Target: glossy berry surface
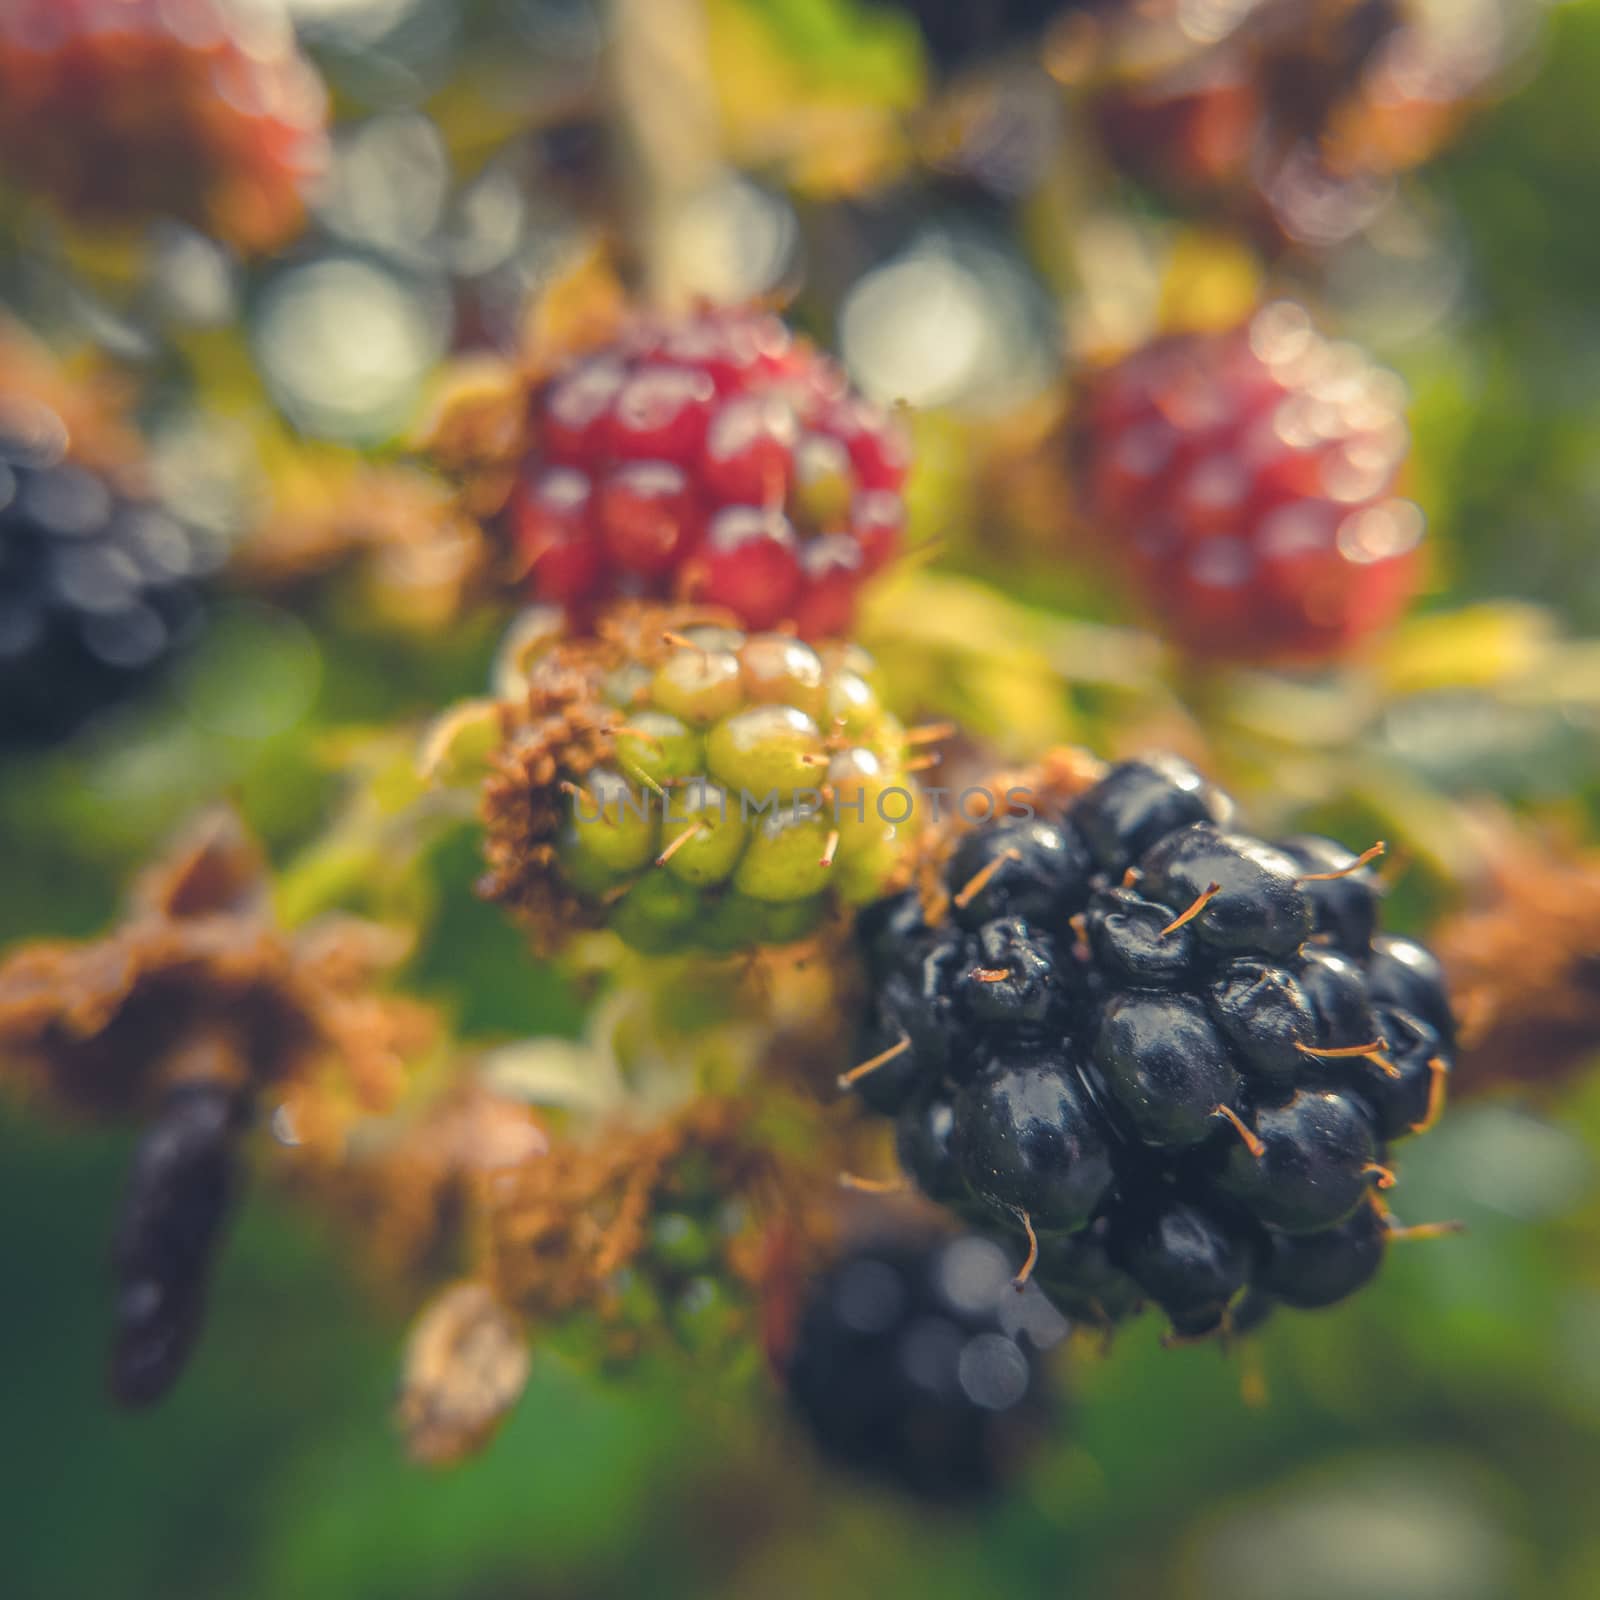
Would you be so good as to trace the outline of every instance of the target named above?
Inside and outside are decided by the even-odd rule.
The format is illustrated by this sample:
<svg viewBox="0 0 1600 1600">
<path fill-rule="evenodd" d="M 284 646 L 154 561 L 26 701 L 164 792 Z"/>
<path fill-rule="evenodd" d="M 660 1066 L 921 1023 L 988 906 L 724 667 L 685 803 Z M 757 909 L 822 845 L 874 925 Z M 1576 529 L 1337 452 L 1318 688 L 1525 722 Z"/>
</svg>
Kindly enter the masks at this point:
<svg viewBox="0 0 1600 1600">
<path fill-rule="evenodd" d="M 1106 1327 L 1153 1303 L 1181 1338 L 1203 1337 L 1261 1319 L 1278 1305 L 1314 1310 L 1352 1294 L 1379 1269 L 1389 1231 L 1384 1196 L 1396 1180 L 1389 1147 L 1432 1126 L 1443 1107 L 1453 1058 L 1448 1001 L 1437 961 L 1418 943 L 1379 933 L 1382 887 L 1365 859 L 1331 840 L 1300 835 L 1277 844 L 1240 831 L 1232 802 L 1185 763 L 1164 754 L 1120 763 L 1041 817 L 976 827 L 944 855 L 941 894 L 905 892 L 867 907 L 857 930 L 872 999 L 858 1067 L 840 1080 L 872 1109 L 896 1116 L 896 1145 L 905 1174 L 925 1194 L 1016 1252 L 1035 1250 L 1034 1278 L 1062 1315 Z M 1007 913 L 974 924 L 973 908 Z"/>
<path fill-rule="evenodd" d="M 848 1249 L 811 1287 L 797 1323 L 783 1376 L 791 1406 L 824 1457 L 916 1498 L 955 1504 L 984 1498 L 1005 1484 L 1050 1413 L 1050 1398 L 1038 1351 L 1066 1328 L 1012 1290 L 1013 1263 L 999 1246 L 977 1236 L 871 1240 Z"/>
<path fill-rule="evenodd" d="M 1326 341 L 1294 303 L 1276 301 L 1230 332 L 1168 336 L 1135 352 L 1090 381 L 1078 434 L 1082 509 L 1092 534 L 1165 634 L 1192 655 L 1213 659 L 1311 663 L 1339 658 L 1400 615 L 1421 581 L 1422 512 L 1398 492 L 1409 443 L 1402 384 L 1351 345 Z"/>
<path fill-rule="evenodd" d="M 900 498 L 910 458 L 901 425 L 854 394 L 839 366 L 766 312 L 704 310 L 681 320 L 637 321 L 608 346 L 586 352 L 555 372 L 532 396 L 530 444 L 506 515 L 535 598 L 562 604 L 580 618 L 616 596 L 658 596 L 715 603 L 757 630 L 791 624 L 806 638 L 834 637 L 849 631 L 858 586 L 896 553 L 905 514 Z"/>
<path fill-rule="evenodd" d="M 204 618 L 204 576 L 216 556 L 200 536 L 152 502 L 127 497 L 110 481 L 67 459 L 67 431 L 54 413 L 39 405 L 0 398 L 0 747 L 54 743 L 155 676 L 192 637 Z"/>
<path fill-rule="evenodd" d="M 326 96 L 317 74 L 296 49 L 286 24 L 255 11 L 246 18 L 217 0 L 187 0 L 179 7 L 162 0 L 12 0 L 0 10 L 0 163 L 15 180 L 48 196 L 61 210 L 92 223 L 126 223 L 175 216 L 246 252 L 272 250 L 297 233 L 305 214 L 301 188 L 326 166 Z"/>
</svg>

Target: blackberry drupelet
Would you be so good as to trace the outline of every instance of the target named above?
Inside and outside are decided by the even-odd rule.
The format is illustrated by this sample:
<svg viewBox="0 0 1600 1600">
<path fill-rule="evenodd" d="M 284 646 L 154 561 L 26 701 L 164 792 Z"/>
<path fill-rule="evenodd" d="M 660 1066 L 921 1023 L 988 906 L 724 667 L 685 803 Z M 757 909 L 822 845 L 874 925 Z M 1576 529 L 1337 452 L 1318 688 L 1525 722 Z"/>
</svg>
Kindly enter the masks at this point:
<svg viewBox="0 0 1600 1600">
<path fill-rule="evenodd" d="M 203 619 L 210 553 L 198 536 L 155 503 L 127 495 L 116 483 L 67 458 L 68 430 L 55 414 L 37 403 L 16 399 L 0 402 L 0 748 L 55 743 L 157 674 L 192 637 Z"/>
<path fill-rule="evenodd" d="M 1256 1321 L 1274 1304 L 1317 1308 L 1356 1290 L 1377 1270 L 1390 1230 L 1383 1195 L 1395 1182 L 1388 1147 L 1431 1126 L 1442 1108 L 1454 1045 L 1439 964 L 1418 944 L 1377 933 L 1381 886 L 1368 864 L 1382 846 L 1358 856 L 1330 840 L 1302 835 L 1276 845 L 1236 830 L 1232 804 L 1183 762 L 1164 756 L 1122 763 L 1036 819 L 975 828 L 944 853 L 941 882 L 869 906 L 858 929 L 873 1000 L 860 1065 L 840 1080 L 874 1109 L 895 1116 L 901 1166 L 922 1192 L 1009 1245 L 1065 1315 L 1110 1325 L 1151 1300 L 1184 1338 L 1227 1330 L 1240 1306 Z"/>
<path fill-rule="evenodd" d="M 1002 1249 L 980 1237 L 912 1236 L 870 1240 L 851 1247 L 814 1283 L 798 1318 L 784 1373 L 789 1402 L 823 1454 L 837 1464 L 922 1499 L 948 1504 L 979 1500 L 1002 1487 L 1049 1416 L 1050 1399 L 1038 1352 L 1066 1329 L 1042 1304 L 1019 1303 L 1009 1286 L 1014 1264 Z"/>
</svg>

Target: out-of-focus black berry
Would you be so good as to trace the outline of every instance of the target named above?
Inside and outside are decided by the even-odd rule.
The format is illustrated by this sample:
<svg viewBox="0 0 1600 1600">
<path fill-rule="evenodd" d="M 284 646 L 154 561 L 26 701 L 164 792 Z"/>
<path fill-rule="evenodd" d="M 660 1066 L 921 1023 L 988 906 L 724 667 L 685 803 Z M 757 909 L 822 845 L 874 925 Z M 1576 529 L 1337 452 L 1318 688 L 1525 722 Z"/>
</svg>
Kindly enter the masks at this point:
<svg viewBox="0 0 1600 1600">
<path fill-rule="evenodd" d="M 1307 946 L 1297 974 L 1301 988 L 1308 997 L 1317 1022 L 1316 1047 L 1342 1049 L 1372 1043 L 1378 1038 L 1378 1025 L 1368 997 L 1364 972 L 1351 958 L 1334 950 Z"/>
<path fill-rule="evenodd" d="M 204 608 L 202 578 L 211 555 L 197 534 L 155 504 L 130 499 L 97 474 L 65 460 L 66 430 L 54 414 L 41 408 L 13 406 L 0 413 L 0 747 L 56 743 L 156 674 L 197 631 Z"/>
<path fill-rule="evenodd" d="M 1004 918 L 985 924 L 973 938 L 972 949 L 973 966 L 954 980 L 956 999 L 975 1026 L 1038 1030 L 1054 1023 L 1058 1032 L 1065 1026 L 1070 1009 L 1070 992 L 1052 941 L 1035 935 L 1020 918 Z"/>
<path fill-rule="evenodd" d="M 847 1468 L 921 1498 L 946 1503 L 978 1500 L 1001 1486 L 1026 1453 L 1050 1408 L 1032 1337 L 1012 1331 L 1017 1299 L 1010 1282 L 1013 1266 L 999 1245 L 969 1235 L 953 1239 L 883 1241 L 857 1246 L 815 1283 L 802 1311 L 785 1375 L 790 1402 L 825 1456 Z"/>
<path fill-rule="evenodd" d="M 1128 993 L 1113 998 L 1104 1008 L 1093 1054 L 1105 1089 L 1140 1139 L 1165 1149 L 1197 1145 L 1218 1131 L 1217 1108 L 1236 1106 L 1241 1084 L 1225 1043 L 1199 1001 L 1190 996 L 1160 993 Z"/>
<path fill-rule="evenodd" d="M 1071 1232 L 1090 1221 L 1113 1181 L 1112 1137 L 1089 1097 L 1067 1048 L 1015 1048 L 998 1057 L 962 1090 L 955 1103 L 956 1120 L 952 1146 L 964 1180 L 973 1194 L 1000 1214 L 1025 1212 L 1036 1230 Z"/>
<path fill-rule="evenodd" d="M 1071 818 L 1085 840 L 1096 865 L 1109 876 L 1119 879 L 1126 869 L 1169 834 L 1198 822 L 1226 823 L 1232 807 L 1193 767 L 1174 756 L 1150 756 L 1114 766 L 1105 777 L 1079 797 L 1071 809 Z"/>
<path fill-rule="evenodd" d="M 1095 895 L 1085 918 L 1088 940 L 1095 960 L 1113 982 L 1133 987 L 1172 987 L 1184 985 L 1196 976 L 1199 954 L 1196 937 L 1188 925 L 1165 932 L 1176 916 L 1172 909 L 1145 899 L 1132 889 L 1112 888 Z"/>
<path fill-rule="evenodd" d="M 1338 842 L 1316 835 L 1299 835 L 1279 842 L 1277 847 L 1301 869 L 1301 886 L 1311 905 L 1314 937 L 1359 960 L 1366 957 L 1379 921 L 1380 887 L 1376 874 L 1368 866 L 1349 871 L 1358 856 Z M 1339 877 L 1320 876 L 1334 873 L 1346 874 Z"/>
<path fill-rule="evenodd" d="M 1075 0 L 891 0 L 914 17 L 934 66 L 945 75 L 982 63 L 987 58 L 1028 43 Z"/>
<path fill-rule="evenodd" d="M 1311 1232 L 1333 1226 L 1350 1215 L 1372 1188 L 1377 1151 L 1367 1119 L 1350 1098 L 1334 1092 L 1301 1089 L 1283 1106 L 1261 1108 L 1252 1119 L 1253 1132 L 1263 1148 L 1258 1156 L 1241 1138 L 1227 1143 L 1216 1186 L 1261 1221 L 1289 1233 Z"/>
<path fill-rule="evenodd" d="M 1222 1323 L 1229 1304 L 1249 1279 L 1257 1248 L 1254 1231 L 1204 1205 L 1171 1197 L 1151 1206 L 1139 1205 L 1119 1215 L 1111 1230 L 1115 1258 L 1168 1315 L 1177 1334 L 1197 1337 L 1215 1331 Z"/>
<path fill-rule="evenodd" d="M 1387 1229 L 1376 1207 L 1366 1203 L 1345 1222 L 1312 1234 L 1289 1235 L 1269 1229 L 1259 1280 L 1262 1288 L 1288 1305 L 1306 1310 L 1332 1305 L 1357 1291 L 1373 1278 L 1381 1266 L 1387 1243 Z"/>
<path fill-rule="evenodd" d="M 1310 905 L 1297 882 L 1294 862 L 1264 843 L 1245 835 L 1225 834 L 1212 824 L 1199 823 L 1166 837 L 1139 859 L 1141 893 L 1182 912 L 1216 887 L 1216 891 L 1190 923 L 1201 941 L 1230 953 L 1284 956 L 1296 950 L 1311 931 Z"/>
<path fill-rule="evenodd" d="M 952 897 L 951 915 L 959 924 L 972 930 L 999 917 L 1022 917 L 1042 928 L 1056 928 L 1084 907 L 1089 897 L 1092 862 L 1075 828 L 1034 818 L 1008 820 L 975 828 L 965 836 L 946 867 L 945 882 Z"/>
<path fill-rule="evenodd" d="M 1210 1013 L 1234 1051 L 1239 1066 L 1254 1082 L 1278 1087 L 1289 1086 L 1306 1073 L 1309 1059 L 1304 1051 L 1316 1042 L 1317 1024 L 1310 1001 L 1295 975 L 1285 968 L 1249 958 L 1239 958 L 1227 965 L 1206 991 Z"/>
<path fill-rule="evenodd" d="M 1373 941 L 1373 953 L 1367 968 L 1368 993 L 1373 1003 L 1408 1011 L 1433 1027 L 1450 1050 L 1454 1049 L 1456 1028 L 1443 969 L 1436 956 L 1412 939 L 1381 935 Z"/>
<path fill-rule="evenodd" d="M 185 1366 L 200 1330 L 211 1261 L 234 1196 L 237 1180 L 237 1141 L 243 1111 L 237 1090 L 213 1084 L 190 1084 L 172 1090 L 136 1149 L 113 1251 L 113 1266 L 118 1288 L 115 1307 L 116 1324 L 110 1376 L 113 1395 L 120 1404 L 132 1407 L 150 1404 L 165 1394 Z"/>
</svg>

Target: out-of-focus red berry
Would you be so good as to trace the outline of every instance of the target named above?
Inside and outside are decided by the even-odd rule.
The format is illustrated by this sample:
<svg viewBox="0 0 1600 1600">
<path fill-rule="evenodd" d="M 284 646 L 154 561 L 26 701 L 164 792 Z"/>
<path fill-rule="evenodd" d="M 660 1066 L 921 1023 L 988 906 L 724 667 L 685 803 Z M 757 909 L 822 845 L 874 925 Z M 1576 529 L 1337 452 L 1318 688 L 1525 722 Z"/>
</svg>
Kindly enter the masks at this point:
<svg viewBox="0 0 1600 1600">
<path fill-rule="evenodd" d="M 242 15 L 214 0 L 6 0 L 0 7 L 0 164 L 17 184 L 46 196 L 64 211 L 91 223 L 127 223 L 163 216 L 178 217 L 247 252 L 272 250 L 294 235 L 304 220 L 303 185 L 326 165 L 326 97 L 319 77 L 295 47 L 288 25 L 257 14 Z"/>
<path fill-rule="evenodd" d="M 1277 301 L 1231 332 L 1162 338 L 1100 374 L 1087 389 L 1078 438 L 1082 493 L 1088 520 L 1165 633 L 1193 654 L 1217 659 L 1312 662 L 1334 659 L 1401 613 L 1419 581 L 1423 513 L 1396 492 L 1408 445 L 1402 384 L 1353 346 L 1321 338 L 1300 306 Z"/>
<path fill-rule="evenodd" d="M 699 599 L 729 607 L 752 628 L 793 624 L 808 637 L 848 631 L 860 582 L 891 560 L 903 537 L 905 513 L 901 492 L 909 466 L 909 443 L 898 421 L 853 393 L 841 368 L 766 311 L 707 310 L 676 320 L 637 320 L 607 346 L 576 358 L 546 379 L 531 399 L 531 446 L 507 514 L 515 542 L 528 560 L 534 595 L 585 614 L 617 595 Z M 545 486 L 568 475 L 587 486 L 580 538 L 547 508 Z"/>
</svg>

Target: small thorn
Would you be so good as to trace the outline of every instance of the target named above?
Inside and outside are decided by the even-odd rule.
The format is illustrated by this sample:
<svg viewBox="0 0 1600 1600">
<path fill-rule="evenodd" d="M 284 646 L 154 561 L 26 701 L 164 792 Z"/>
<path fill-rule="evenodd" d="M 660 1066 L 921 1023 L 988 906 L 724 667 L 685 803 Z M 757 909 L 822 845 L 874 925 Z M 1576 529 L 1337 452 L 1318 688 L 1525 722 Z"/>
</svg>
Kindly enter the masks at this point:
<svg viewBox="0 0 1600 1600">
<path fill-rule="evenodd" d="M 672 840 L 655 859 L 655 865 L 659 867 L 667 864 L 677 852 L 683 848 L 689 841 L 705 830 L 704 822 L 695 822 Z"/>
<path fill-rule="evenodd" d="M 856 1192 L 875 1194 L 890 1194 L 904 1192 L 908 1186 L 904 1178 L 890 1179 L 872 1179 L 842 1171 L 838 1176 L 838 1187 Z"/>
<path fill-rule="evenodd" d="M 1445 1106 L 1447 1081 L 1450 1068 L 1448 1064 L 1441 1056 L 1433 1056 L 1428 1063 L 1430 1075 L 1429 1094 L 1425 1114 L 1421 1120 L 1411 1125 L 1412 1131 L 1419 1134 L 1429 1132 L 1439 1119 Z"/>
<path fill-rule="evenodd" d="M 1295 1049 L 1305 1055 L 1332 1059 L 1341 1058 L 1371 1057 L 1380 1053 L 1388 1048 L 1388 1041 L 1381 1037 L 1369 1044 L 1341 1047 L 1330 1047 L 1320 1048 L 1307 1045 L 1299 1041 L 1295 1041 Z"/>
<path fill-rule="evenodd" d="M 1224 1119 L 1232 1125 L 1252 1157 L 1259 1161 L 1264 1155 L 1266 1148 L 1263 1142 L 1247 1125 L 1232 1108 L 1220 1104 L 1210 1112 L 1211 1117 Z"/>
<path fill-rule="evenodd" d="M 943 758 L 939 752 L 930 752 L 924 755 L 903 763 L 902 770 L 907 773 L 915 773 L 930 770 L 942 764 Z"/>
<path fill-rule="evenodd" d="M 1024 1261 L 1012 1280 L 1013 1286 L 1019 1293 L 1024 1289 L 1037 1264 L 1039 1256 L 1039 1247 L 1037 1237 L 1028 1212 L 1020 1207 L 1011 1207 L 1021 1225 L 1028 1240 L 1028 1250 Z"/>
<path fill-rule="evenodd" d="M 1344 868 L 1333 871 L 1298 875 L 1296 881 L 1302 883 L 1325 881 L 1335 881 L 1354 874 L 1385 854 L 1387 847 L 1385 841 L 1379 840 L 1371 846 Z"/>
<path fill-rule="evenodd" d="M 840 834 L 838 829 L 831 829 L 827 837 L 823 853 L 820 859 L 820 865 L 825 868 L 830 868 L 834 862 L 840 840 Z"/>
<path fill-rule="evenodd" d="M 959 909 L 965 909 L 1007 862 L 1019 862 L 1023 859 L 1019 850 L 1009 848 L 993 858 L 971 878 L 953 898 L 953 904 Z"/>
<path fill-rule="evenodd" d="M 1143 876 L 1136 866 L 1130 865 L 1126 870 L 1121 881 L 1121 888 L 1132 888 Z"/>
<path fill-rule="evenodd" d="M 969 975 L 973 980 L 987 984 L 994 984 L 1008 980 L 1013 976 L 1009 968 L 980 968 L 972 969 Z"/>
<path fill-rule="evenodd" d="M 1402 1076 L 1401 1069 L 1385 1055 L 1380 1051 L 1373 1051 L 1368 1058 L 1387 1076 L 1396 1080 Z"/>
<path fill-rule="evenodd" d="M 1376 1162 L 1366 1164 L 1361 1170 L 1363 1175 L 1374 1175 L 1377 1189 L 1382 1190 L 1389 1190 L 1395 1186 L 1397 1179 L 1392 1169 Z"/>
<path fill-rule="evenodd" d="M 1240 1373 L 1240 1397 L 1243 1404 L 1252 1409 L 1263 1409 L 1269 1402 L 1269 1394 L 1264 1367 L 1256 1341 L 1250 1341 L 1242 1347 L 1244 1353 Z"/>
<path fill-rule="evenodd" d="M 1466 1231 L 1466 1224 L 1461 1219 L 1412 1225 L 1399 1225 L 1389 1222 L 1386 1228 L 1388 1239 L 1393 1242 L 1418 1242 L 1462 1234 Z"/>
<path fill-rule="evenodd" d="M 903 737 L 903 743 L 912 746 L 941 742 L 954 737 L 958 730 L 957 726 L 954 722 L 946 721 L 918 726 L 907 731 Z"/>
<path fill-rule="evenodd" d="M 839 1076 L 835 1081 L 841 1090 L 849 1090 L 857 1081 L 913 1048 L 908 1036 L 902 1036 L 898 1042 Z"/>
<path fill-rule="evenodd" d="M 673 630 L 663 630 L 660 635 L 661 641 L 677 648 L 693 650 L 703 656 L 707 653 L 705 647 L 684 635 Z"/>
<path fill-rule="evenodd" d="M 1202 913 L 1208 904 L 1222 892 L 1220 884 L 1212 881 L 1181 914 L 1159 931 L 1158 938 L 1164 938 L 1180 929 Z"/>
</svg>

